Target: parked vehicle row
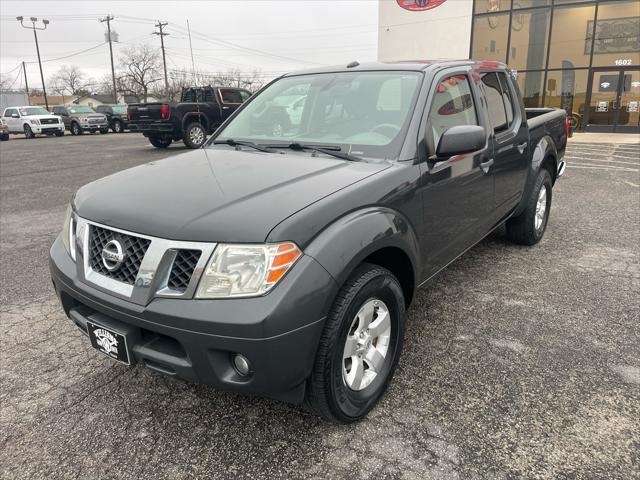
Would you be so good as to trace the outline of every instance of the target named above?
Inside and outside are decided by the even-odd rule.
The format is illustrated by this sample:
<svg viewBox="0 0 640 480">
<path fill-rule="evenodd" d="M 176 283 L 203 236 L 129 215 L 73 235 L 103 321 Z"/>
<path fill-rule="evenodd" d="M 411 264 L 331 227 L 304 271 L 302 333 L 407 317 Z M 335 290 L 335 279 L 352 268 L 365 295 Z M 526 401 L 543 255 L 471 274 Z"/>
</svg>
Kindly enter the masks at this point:
<svg viewBox="0 0 640 480">
<path fill-rule="evenodd" d="M 127 105 L 100 105 L 95 111 L 92 107 L 80 105 L 60 105 L 51 107 L 51 112 L 40 106 L 19 106 L 6 108 L 2 115 L 2 140 L 9 139 L 9 133 L 19 134 L 23 133 L 26 138 L 32 138 L 39 134 L 62 136 L 66 129 L 73 135 L 80 135 L 86 132 L 93 133 L 99 132 L 105 134 L 111 129 L 115 133 L 121 133 L 128 128 Z"/>
</svg>

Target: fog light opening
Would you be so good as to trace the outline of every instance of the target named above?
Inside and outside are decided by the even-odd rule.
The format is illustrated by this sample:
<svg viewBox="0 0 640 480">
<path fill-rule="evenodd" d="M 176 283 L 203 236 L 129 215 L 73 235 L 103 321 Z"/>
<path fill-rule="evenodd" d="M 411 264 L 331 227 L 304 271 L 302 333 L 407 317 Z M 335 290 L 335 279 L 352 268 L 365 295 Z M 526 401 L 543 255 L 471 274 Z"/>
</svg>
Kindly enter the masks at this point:
<svg viewBox="0 0 640 480">
<path fill-rule="evenodd" d="M 245 376 L 249 375 L 250 371 L 250 364 L 247 358 L 241 354 L 237 353 L 233 356 L 233 363 L 236 370 L 240 375 Z"/>
</svg>

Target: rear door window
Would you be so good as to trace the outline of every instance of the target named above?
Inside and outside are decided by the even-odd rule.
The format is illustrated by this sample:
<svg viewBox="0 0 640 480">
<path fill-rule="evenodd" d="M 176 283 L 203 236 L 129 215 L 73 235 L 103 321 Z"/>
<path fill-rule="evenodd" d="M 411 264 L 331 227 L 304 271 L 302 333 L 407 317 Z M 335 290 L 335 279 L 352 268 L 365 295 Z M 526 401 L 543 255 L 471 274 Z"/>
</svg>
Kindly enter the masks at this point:
<svg viewBox="0 0 640 480">
<path fill-rule="evenodd" d="M 515 103 L 513 99 L 506 74 L 504 72 L 500 72 L 497 74 L 499 79 L 502 92 L 502 96 L 505 107 L 505 111 L 507 119 L 508 124 L 508 128 L 511 128 L 514 120 L 515 107 Z"/>
<path fill-rule="evenodd" d="M 10 117 L 15 113 L 17 113 L 17 110 L 13 109 L 6 109 L 4 115 L 4 117 Z"/>
<path fill-rule="evenodd" d="M 489 117 L 495 133 L 498 133 L 507 130 L 509 125 L 505 110 L 501 87 L 497 76 L 495 72 L 483 73 L 481 77 L 485 88 Z"/>
<path fill-rule="evenodd" d="M 220 88 L 220 95 L 222 99 L 223 103 L 236 104 L 244 103 L 241 95 L 240 90 L 224 88 Z"/>
<path fill-rule="evenodd" d="M 433 143 L 429 142 L 436 148 L 440 138 L 445 131 L 453 126 L 464 125 L 478 125 L 478 120 L 468 78 L 463 74 L 448 76 L 438 82 L 430 109 L 429 118 L 429 126 L 426 134 Z"/>
</svg>

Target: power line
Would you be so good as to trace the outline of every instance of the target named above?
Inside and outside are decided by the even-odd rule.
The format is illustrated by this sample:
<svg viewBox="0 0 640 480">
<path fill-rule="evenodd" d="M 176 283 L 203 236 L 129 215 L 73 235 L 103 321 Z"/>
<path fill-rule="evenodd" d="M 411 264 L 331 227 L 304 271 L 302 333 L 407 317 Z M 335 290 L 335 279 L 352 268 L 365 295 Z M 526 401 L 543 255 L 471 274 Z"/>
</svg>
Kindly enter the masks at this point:
<svg viewBox="0 0 640 480">
<path fill-rule="evenodd" d="M 51 59 L 43 60 L 42 63 L 52 62 L 61 60 L 69 58 L 80 55 L 87 52 L 94 50 L 106 44 L 108 42 L 104 42 L 89 48 L 79 51 L 71 53 L 67 55 Z M 29 64 L 33 64 L 38 62 L 32 61 L 28 61 L 25 63 Z"/>
</svg>

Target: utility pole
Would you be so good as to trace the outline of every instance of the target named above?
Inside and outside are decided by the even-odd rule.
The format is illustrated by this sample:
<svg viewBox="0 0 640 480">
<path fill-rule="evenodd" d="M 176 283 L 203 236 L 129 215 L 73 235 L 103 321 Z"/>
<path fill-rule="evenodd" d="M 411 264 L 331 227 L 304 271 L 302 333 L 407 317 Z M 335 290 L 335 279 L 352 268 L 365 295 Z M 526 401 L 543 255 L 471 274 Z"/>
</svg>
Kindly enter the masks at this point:
<svg viewBox="0 0 640 480">
<path fill-rule="evenodd" d="M 37 34 L 37 30 L 46 30 L 49 21 L 45 19 L 42 20 L 44 27 L 36 27 L 36 23 L 39 19 L 35 17 L 30 17 L 30 21 L 32 22 L 32 26 L 28 26 L 24 25 L 24 17 L 19 16 L 15 18 L 20 22 L 22 27 L 28 29 L 32 29 L 34 34 L 41 79 L 46 108 L 48 111 L 48 101 L 44 79 L 40 55 Z M 25 79 L 26 81 L 26 74 Z M 24 68 L 24 62 L 23 65 Z"/>
<path fill-rule="evenodd" d="M 27 96 L 27 102 L 30 106 L 29 95 L 29 91 L 27 75 L 26 70 L 26 66 L 24 60 L 22 63 L 24 77 L 25 83 L 25 88 Z"/>
<path fill-rule="evenodd" d="M 163 37 L 170 34 L 163 32 L 163 27 L 169 24 L 166 22 L 162 22 L 158 19 L 158 23 L 154 25 L 159 29 L 159 32 L 154 31 L 153 34 L 160 36 L 162 53 L 163 64 L 164 70 L 165 90 L 168 95 L 169 90 L 169 86 L 167 72 L 167 68 L 165 54 L 165 50 Z"/>
<path fill-rule="evenodd" d="M 188 33 L 190 49 L 192 65 L 192 74 L 194 82 L 195 82 L 195 65 L 192 45 L 190 27 L 188 18 L 186 21 L 188 29 Z"/>
<path fill-rule="evenodd" d="M 112 42 L 112 38 L 110 26 L 110 22 L 115 18 L 111 15 L 108 15 L 104 18 L 98 20 L 102 23 L 107 22 L 107 30 L 109 46 L 110 54 L 110 58 L 112 75 L 113 89 L 113 94 L 114 104 L 118 104 L 117 94 L 115 73 L 113 57 Z"/>
</svg>

